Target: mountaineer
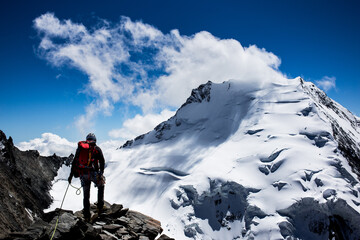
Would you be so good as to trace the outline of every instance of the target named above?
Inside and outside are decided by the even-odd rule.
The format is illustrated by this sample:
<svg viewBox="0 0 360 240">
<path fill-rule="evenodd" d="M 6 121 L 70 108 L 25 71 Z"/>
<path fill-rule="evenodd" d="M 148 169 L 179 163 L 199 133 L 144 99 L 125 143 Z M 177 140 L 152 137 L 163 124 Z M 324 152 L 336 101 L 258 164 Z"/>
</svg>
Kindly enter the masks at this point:
<svg viewBox="0 0 360 240">
<path fill-rule="evenodd" d="M 79 141 L 75 156 L 73 160 L 70 175 L 68 181 L 70 184 L 74 175 L 75 178 L 80 177 L 81 185 L 83 188 L 84 195 L 83 196 L 83 213 L 85 221 L 90 221 L 91 214 L 90 213 L 90 186 L 92 181 L 98 189 L 98 201 L 97 203 L 98 213 L 101 213 L 104 209 L 104 197 L 105 177 L 103 176 L 104 170 L 105 160 L 101 149 L 96 144 L 96 137 L 94 133 L 89 133 L 86 138 L 86 141 Z"/>
</svg>

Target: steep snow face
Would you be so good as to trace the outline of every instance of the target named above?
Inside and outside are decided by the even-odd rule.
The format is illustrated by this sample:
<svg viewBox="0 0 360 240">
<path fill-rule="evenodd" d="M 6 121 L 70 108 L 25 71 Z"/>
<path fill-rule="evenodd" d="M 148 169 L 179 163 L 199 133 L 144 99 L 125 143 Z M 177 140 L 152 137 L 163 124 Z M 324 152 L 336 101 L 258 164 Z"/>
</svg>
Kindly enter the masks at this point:
<svg viewBox="0 0 360 240">
<path fill-rule="evenodd" d="M 154 131 L 138 137 L 133 141 L 129 141 L 122 147 L 127 148 L 144 144 L 155 143 L 162 141 L 168 141 L 174 138 L 176 142 L 184 140 L 193 142 L 197 145 L 207 147 L 220 144 L 237 131 L 241 122 L 246 118 L 251 105 L 256 97 L 256 86 L 244 88 L 234 80 L 223 84 L 214 84 L 209 82 L 192 91 L 191 95 L 177 112 L 175 116 L 155 127 Z"/>
<path fill-rule="evenodd" d="M 348 159 L 351 166 L 354 171 L 360 177 L 360 146 L 359 142 L 360 136 L 360 122 L 359 118 L 355 116 L 350 112 L 339 104 L 328 97 L 312 83 L 308 83 L 301 81 L 303 87 L 305 92 L 314 100 L 314 104 L 317 108 L 321 109 L 323 115 L 323 119 L 327 119 L 332 124 L 333 135 L 338 143 L 338 147 L 342 152 L 343 155 Z"/>
<path fill-rule="evenodd" d="M 360 234 L 360 206 L 359 194 L 360 186 L 356 176 L 344 155 L 344 150 L 339 148 L 339 140 L 351 135 L 346 144 L 348 149 L 359 149 L 359 120 L 348 111 L 329 99 L 334 108 L 329 108 L 322 100 L 322 91 L 298 78 L 282 84 L 269 84 L 260 88 L 238 82 L 234 80 L 220 84 L 207 83 L 192 92 L 191 96 L 173 117 L 157 126 L 154 130 L 127 143 L 118 150 L 107 151 L 107 163 L 105 173 L 107 180 L 105 198 L 111 202 L 122 202 L 126 206 L 144 212 L 161 221 L 166 234 L 179 239 L 283 239 L 289 236 L 306 239 L 328 239 L 335 235 L 350 239 L 356 239 Z M 56 200 L 60 200 L 66 187 L 66 181 L 59 181 L 54 184 L 53 195 Z M 66 208 L 81 208 L 81 197 L 73 196 L 73 201 L 64 203 Z M 66 179 L 69 169 L 64 167 L 59 173 L 59 180 Z M 334 129 L 338 129 L 340 133 L 336 135 Z M 58 207 L 56 201 L 52 208 Z"/>
</svg>

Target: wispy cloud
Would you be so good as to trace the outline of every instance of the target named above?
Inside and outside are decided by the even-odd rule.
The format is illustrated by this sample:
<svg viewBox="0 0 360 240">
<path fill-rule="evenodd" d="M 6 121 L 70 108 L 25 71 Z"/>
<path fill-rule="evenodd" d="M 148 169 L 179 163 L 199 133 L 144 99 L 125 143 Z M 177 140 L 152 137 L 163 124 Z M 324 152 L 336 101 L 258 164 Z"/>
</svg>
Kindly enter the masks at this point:
<svg viewBox="0 0 360 240">
<path fill-rule="evenodd" d="M 118 136 L 133 135 L 126 132 L 130 129 L 125 125 L 133 121 L 139 121 L 145 129 L 146 121 L 140 121 L 141 117 L 151 116 L 155 119 L 155 115 L 163 120 L 166 114 L 160 111 L 179 107 L 186 100 L 192 89 L 209 80 L 216 82 L 222 82 L 230 79 L 257 84 L 282 81 L 286 78 L 279 72 L 278 68 L 281 62 L 277 56 L 255 46 L 244 47 L 237 41 L 233 39 L 220 39 L 205 31 L 189 36 L 181 35 L 178 30 L 173 30 L 169 33 L 164 34 L 153 26 L 139 21 L 133 21 L 126 17 L 122 17 L 120 22 L 114 24 L 104 21 L 95 28 L 87 29 L 82 23 L 75 23 L 70 20 L 60 20 L 51 13 L 47 13 L 34 20 L 34 28 L 38 31 L 41 41 L 38 48 L 41 56 L 56 66 L 70 65 L 84 72 L 89 77 L 85 92 L 93 97 L 93 102 L 85 108 L 85 113 L 77 118 L 77 126 L 83 133 L 88 130 L 83 126 L 89 127 L 88 123 L 99 114 L 111 115 L 113 110 L 117 103 L 136 106 L 140 107 L 146 116 L 139 116 L 128 122 L 124 122 L 123 128 L 109 132 L 112 137 Z"/>
<path fill-rule="evenodd" d="M 321 80 L 317 80 L 316 82 L 317 86 L 324 90 L 326 92 L 330 90 L 331 89 L 336 89 L 336 79 L 337 78 L 333 77 L 324 76 Z"/>
</svg>

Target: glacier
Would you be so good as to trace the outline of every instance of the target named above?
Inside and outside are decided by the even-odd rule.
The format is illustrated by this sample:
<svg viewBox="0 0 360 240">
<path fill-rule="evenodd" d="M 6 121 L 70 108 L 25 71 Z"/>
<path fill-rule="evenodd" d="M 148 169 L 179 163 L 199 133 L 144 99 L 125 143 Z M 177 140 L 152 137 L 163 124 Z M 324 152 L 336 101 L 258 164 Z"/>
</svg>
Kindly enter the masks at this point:
<svg viewBox="0 0 360 240">
<path fill-rule="evenodd" d="M 161 221 L 164 233 L 176 239 L 332 239 L 360 239 L 359 163 L 360 119 L 331 99 L 313 84 L 299 77 L 275 83 L 252 84 L 234 79 L 221 83 L 208 82 L 193 90 L 190 96 L 173 117 L 159 124 L 154 130 L 139 136 L 116 149 L 103 149 L 106 160 L 105 175 L 107 179 L 104 198 L 109 202 L 121 202 L 125 206 L 145 213 Z M 69 167 L 63 166 L 59 171 L 51 192 L 54 202 L 49 210 L 58 207 L 67 186 Z M 82 208 L 82 196 L 70 191 L 63 208 L 78 210 Z M 92 201 L 96 201 L 96 194 L 91 194 Z M 79 180 L 74 180 L 73 185 L 80 185 Z"/>
</svg>

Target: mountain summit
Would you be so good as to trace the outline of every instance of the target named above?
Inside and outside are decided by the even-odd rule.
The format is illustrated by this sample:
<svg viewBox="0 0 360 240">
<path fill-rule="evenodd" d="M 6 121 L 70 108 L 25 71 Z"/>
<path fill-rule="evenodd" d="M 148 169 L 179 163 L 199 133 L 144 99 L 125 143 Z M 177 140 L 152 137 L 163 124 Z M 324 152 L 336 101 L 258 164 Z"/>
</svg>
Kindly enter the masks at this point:
<svg viewBox="0 0 360 240">
<path fill-rule="evenodd" d="M 359 197 L 360 149 L 360 120 L 343 107 L 328 97 L 312 83 L 297 78 L 283 83 L 251 84 L 233 80 L 219 84 L 209 82 L 192 91 L 191 95 L 172 118 L 160 124 L 152 131 L 126 143 L 112 154 L 106 168 L 108 201 L 120 201 L 130 207 L 155 217 L 163 223 L 164 231 L 167 235 L 181 239 L 360 239 L 360 201 Z M 61 190 L 61 184 L 55 184 L 54 190 Z"/>
</svg>

